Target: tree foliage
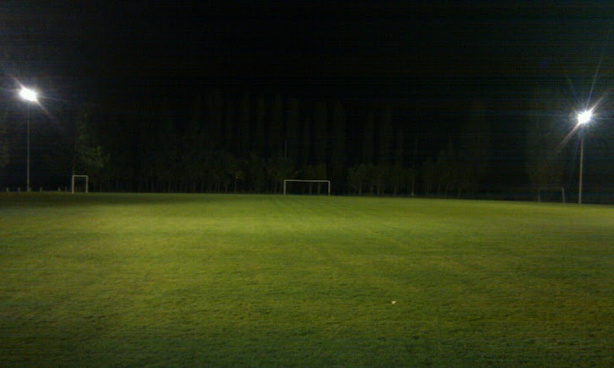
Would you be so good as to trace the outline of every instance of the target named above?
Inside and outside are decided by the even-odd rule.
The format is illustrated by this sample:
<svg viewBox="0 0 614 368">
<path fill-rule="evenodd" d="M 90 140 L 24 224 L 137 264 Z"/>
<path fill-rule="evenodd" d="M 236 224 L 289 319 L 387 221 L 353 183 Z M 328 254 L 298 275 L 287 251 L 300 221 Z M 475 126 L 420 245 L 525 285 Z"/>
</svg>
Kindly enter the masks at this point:
<svg viewBox="0 0 614 368">
<path fill-rule="evenodd" d="M 5 109 L 1 109 L 0 112 L 0 169 L 5 167 L 9 162 L 10 159 L 9 142 L 7 133 L 8 129 L 8 115 Z"/>
<path fill-rule="evenodd" d="M 529 118 L 530 122 L 527 133 L 526 141 L 526 171 L 532 186 L 536 188 L 546 186 L 562 186 L 565 164 L 564 146 L 565 136 L 569 133 L 562 127 L 565 105 L 564 100 L 560 93 L 553 91 L 537 91 L 533 100 L 532 107 Z"/>
<path fill-rule="evenodd" d="M 490 158 L 492 154 L 490 125 L 487 119 L 485 105 L 479 101 L 475 101 L 471 110 L 469 120 L 464 131 L 462 140 L 461 151 L 458 158 L 459 162 L 458 181 L 459 179 L 458 188 L 459 192 L 465 191 L 474 192 L 479 190 L 484 179 L 488 172 Z"/>
<path fill-rule="evenodd" d="M 75 125 L 76 125 L 75 134 L 73 168 L 73 174 L 87 173 L 92 178 L 93 183 L 100 179 L 100 175 L 102 170 L 109 161 L 109 157 L 105 152 L 101 145 L 97 144 L 94 135 L 92 131 L 95 123 L 94 121 L 96 112 L 93 107 L 89 106 L 82 109 L 82 110 L 76 118 Z"/>
</svg>

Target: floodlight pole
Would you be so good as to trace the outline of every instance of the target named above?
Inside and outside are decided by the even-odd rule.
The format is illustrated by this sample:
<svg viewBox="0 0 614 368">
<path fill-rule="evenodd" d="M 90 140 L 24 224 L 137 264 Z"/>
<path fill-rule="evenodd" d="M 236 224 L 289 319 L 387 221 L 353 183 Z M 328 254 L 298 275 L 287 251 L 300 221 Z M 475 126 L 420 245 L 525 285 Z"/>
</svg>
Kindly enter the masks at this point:
<svg viewBox="0 0 614 368">
<path fill-rule="evenodd" d="M 582 131 L 580 133 L 580 171 L 578 181 L 578 204 L 582 204 L 582 171 L 584 167 L 584 135 L 585 127 L 582 127 Z"/>
<path fill-rule="evenodd" d="M 30 180 L 30 110 L 31 112 L 30 106 L 28 106 L 27 111 L 27 180 L 26 191 L 29 192 L 31 191 Z"/>
<path fill-rule="evenodd" d="M 583 170 L 584 148 L 584 142 L 587 124 L 589 124 L 592 117 L 592 109 L 581 112 L 577 114 L 577 125 L 580 130 L 581 141 L 580 146 L 580 155 L 579 178 L 579 185 L 578 204 L 582 204 L 582 196 L 583 174 Z"/>
<path fill-rule="evenodd" d="M 27 160 L 26 167 L 27 165 L 26 182 L 26 191 L 30 192 L 31 188 L 30 183 L 30 112 L 31 108 L 28 104 L 27 115 Z M 38 103 L 38 93 L 34 90 L 28 88 L 22 87 L 19 92 L 19 96 L 24 100 L 29 103 Z"/>
</svg>

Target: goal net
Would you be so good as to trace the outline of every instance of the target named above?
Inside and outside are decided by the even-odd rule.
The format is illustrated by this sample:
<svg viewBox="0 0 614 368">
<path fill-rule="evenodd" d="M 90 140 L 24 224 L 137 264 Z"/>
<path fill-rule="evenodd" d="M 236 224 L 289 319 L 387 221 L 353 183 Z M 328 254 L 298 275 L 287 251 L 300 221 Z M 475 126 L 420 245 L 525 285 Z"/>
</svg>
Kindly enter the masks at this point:
<svg viewBox="0 0 614 368">
<path fill-rule="evenodd" d="M 307 180 L 289 179 L 285 179 L 283 185 L 283 194 L 324 194 L 331 195 L 331 182 L 328 180 Z"/>
<path fill-rule="evenodd" d="M 538 202 L 559 202 L 566 203 L 564 187 L 540 187 L 538 190 Z"/>
<path fill-rule="evenodd" d="M 89 176 L 87 175 L 72 175 L 71 182 L 71 191 L 74 195 L 75 192 L 81 192 L 88 193 L 89 191 Z"/>
</svg>

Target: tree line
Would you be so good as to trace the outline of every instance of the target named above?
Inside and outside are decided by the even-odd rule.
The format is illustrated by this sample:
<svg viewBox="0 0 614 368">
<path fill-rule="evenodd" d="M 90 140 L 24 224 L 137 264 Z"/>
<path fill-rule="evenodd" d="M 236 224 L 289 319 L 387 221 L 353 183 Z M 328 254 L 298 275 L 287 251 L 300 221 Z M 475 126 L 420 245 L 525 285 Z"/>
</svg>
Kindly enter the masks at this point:
<svg viewBox="0 0 614 368">
<path fill-rule="evenodd" d="M 344 103 L 340 101 L 304 100 L 279 96 L 226 96 L 218 91 L 202 98 L 194 98 L 188 102 L 161 100 L 126 105 L 113 109 L 92 105 L 56 112 L 51 125 L 40 121 L 49 118 L 39 114 L 33 123 L 35 127 L 33 172 L 45 186 L 53 186 L 71 174 L 88 174 L 94 190 L 107 191 L 165 192 L 280 193 L 284 179 L 330 179 L 335 193 L 365 195 L 419 195 L 449 197 L 477 197 L 489 190 L 486 180 L 491 180 L 497 169 L 494 165 L 493 122 L 484 103 L 475 100 L 460 128 L 441 137 L 437 144 L 427 143 L 409 125 L 397 120 L 393 106 Z M 564 186 L 573 170 L 564 164 L 571 161 L 573 145 L 565 144 L 569 131 L 561 128 L 560 115 L 565 108 L 562 97 L 555 92 L 541 91 L 535 94 L 527 116 L 527 129 L 523 139 L 525 171 L 531 187 Z M 4 106 L 0 119 L 0 168 L 4 168 L 0 179 L 13 185 L 23 162 L 23 110 Z M 320 189 L 312 184 L 294 187 L 296 193 L 313 192 Z M 606 180 L 612 176 L 612 169 L 605 168 L 606 155 L 601 163 L 605 169 L 600 175 Z M 602 139 L 602 151 L 611 147 L 612 139 Z"/>
</svg>

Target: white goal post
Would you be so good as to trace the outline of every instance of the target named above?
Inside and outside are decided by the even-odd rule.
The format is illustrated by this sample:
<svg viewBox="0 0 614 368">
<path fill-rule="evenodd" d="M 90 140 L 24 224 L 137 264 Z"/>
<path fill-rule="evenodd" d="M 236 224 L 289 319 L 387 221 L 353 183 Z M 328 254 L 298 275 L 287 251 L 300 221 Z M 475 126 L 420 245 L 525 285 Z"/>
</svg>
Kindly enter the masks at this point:
<svg viewBox="0 0 614 368">
<path fill-rule="evenodd" d="M 74 195 L 75 191 L 75 179 L 77 178 L 81 179 L 85 179 L 85 193 L 88 193 L 89 181 L 89 176 L 87 175 L 72 175 L 71 182 L 71 191 Z"/>
<path fill-rule="evenodd" d="M 545 193 L 551 193 L 555 192 L 556 194 L 560 193 L 562 199 L 562 203 L 566 203 L 565 192 L 564 187 L 539 187 L 538 190 L 538 202 L 542 202 Z"/>
<path fill-rule="evenodd" d="M 329 196 L 331 193 L 331 184 L 330 180 L 309 180 L 289 179 L 285 179 L 283 183 L 283 194 L 286 195 L 287 193 L 287 183 L 290 182 L 296 182 L 317 183 L 326 183 L 328 187 L 328 188 L 327 192 Z"/>
</svg>

